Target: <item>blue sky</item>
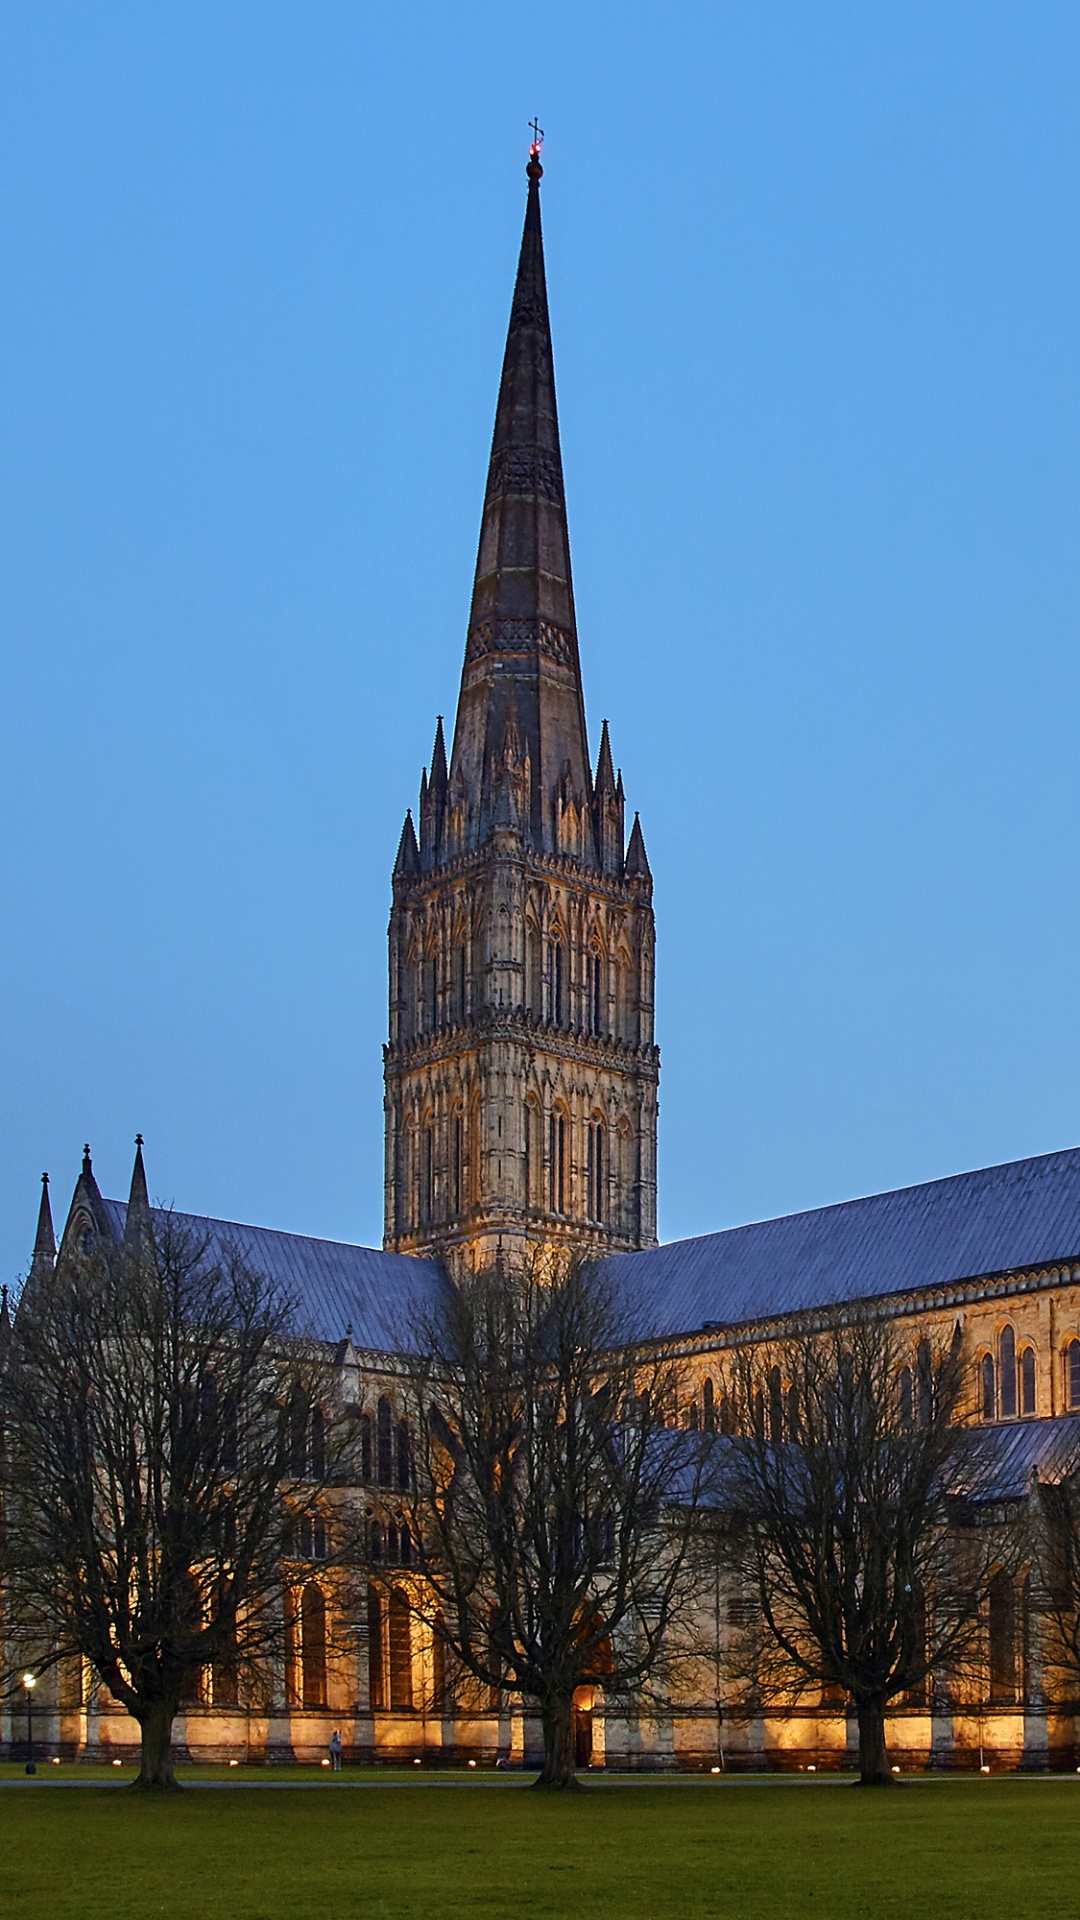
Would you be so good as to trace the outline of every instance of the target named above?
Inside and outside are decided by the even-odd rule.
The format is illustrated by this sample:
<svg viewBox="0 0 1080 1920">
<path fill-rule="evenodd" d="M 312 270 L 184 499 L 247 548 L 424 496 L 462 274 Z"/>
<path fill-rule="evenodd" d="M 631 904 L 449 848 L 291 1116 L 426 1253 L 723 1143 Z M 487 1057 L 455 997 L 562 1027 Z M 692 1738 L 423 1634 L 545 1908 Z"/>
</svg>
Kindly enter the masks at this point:
<svg viewBox="0 0 1080 1920">
<path fill-rule="evenodd" d="M 1080 455 L 1080 12 L 1071 4 L 927 4 L 470 5 L 22 3 L 0 24 L 2 822 L 0 1278 L 26 1267 L 42 1167 L 62 1215 L 87 1138 L 105 1191 L 125 1193 L 135 1130 L 145 1133 L 152 1192 L 184 1208 L 376 1244 L 381 1232 L 381 1066 L 390 863 L 439 711 L 453 714 L 498 370 L 523 207 L 528 118 L 546 126 L 544 215 L 586 696 L 593 743 L 605 714 L 656 875 L 664 1239 L 1078 1142 L 1077 761 Z"/>
</svg>

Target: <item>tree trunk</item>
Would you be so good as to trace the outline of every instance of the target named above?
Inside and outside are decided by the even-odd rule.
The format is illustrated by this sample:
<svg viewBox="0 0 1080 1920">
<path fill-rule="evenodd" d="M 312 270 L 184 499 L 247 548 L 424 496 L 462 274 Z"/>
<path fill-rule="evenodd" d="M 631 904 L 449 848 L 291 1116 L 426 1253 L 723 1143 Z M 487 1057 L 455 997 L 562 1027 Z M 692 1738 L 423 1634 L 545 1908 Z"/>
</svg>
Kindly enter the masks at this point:
<svg viewBox="0 0 1080 1920">
<path fill-rule="evenodd" d="M 544 1745 L 544 1760 L 542 1769 L 534 1785 L 545 1789 L 579 1789 L 580 1785 L 575 1775 L 574 1752 L 574 1720 L 572 1695 L 558 1697 L 542 1702 L 542 1721 Z"/>
<path fill-rule="evenodd" d="M 885 1738 L 885 1700 L 880 1695 L 856 1702 L 859 1740 L 860 1786 L 891 1786 L 896 1783 L 890 1767 Z"/>
<path fill-rule="evenodd" d="M 172 1725 L 176 1709 L 174 1704 L 162 1699 L 156 1699 L 148 1702 L 137 1716 L 141 1734 L 140 1769 L 133 1786 L 143 1790 L 181 1791 L 175 1777 L 172 1748 Z"/>
</svg>

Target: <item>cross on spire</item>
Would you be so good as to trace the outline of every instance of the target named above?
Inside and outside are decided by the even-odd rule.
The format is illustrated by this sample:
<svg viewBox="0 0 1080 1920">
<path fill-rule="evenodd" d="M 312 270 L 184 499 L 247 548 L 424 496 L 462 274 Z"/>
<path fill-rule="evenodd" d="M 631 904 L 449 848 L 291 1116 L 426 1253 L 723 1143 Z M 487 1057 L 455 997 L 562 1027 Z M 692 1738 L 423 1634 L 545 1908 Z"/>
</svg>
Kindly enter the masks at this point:
<svg viewBox="0 0 1080 1920">
<path fill-rule="evenodd" d="M 533 135 L 532 152 L 534 156 L 538 154 L 543 144 L 544 132 L 539 126 L 537 117 L 535 116 L 529 125 Z"/>
</svg>

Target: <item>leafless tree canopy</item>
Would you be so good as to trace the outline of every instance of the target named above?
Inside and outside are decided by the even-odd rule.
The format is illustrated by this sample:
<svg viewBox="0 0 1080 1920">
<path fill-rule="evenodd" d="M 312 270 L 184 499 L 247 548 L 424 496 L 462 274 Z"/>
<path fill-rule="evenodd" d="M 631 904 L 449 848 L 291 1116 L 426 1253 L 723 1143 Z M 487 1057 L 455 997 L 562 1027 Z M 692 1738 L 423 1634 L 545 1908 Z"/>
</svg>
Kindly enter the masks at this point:
<svg viewBox="0 0 1080 1920">
<path fill-rule="evenodd" d="M 965 1432 L 956 1419 L 963 1359 L 957 1345 L 935 1351 L 924 1339 L 914 1367 L 906 1366 L 892 1328 L 868 1316 L 842 1327 L 786 1339 L 776 1353 L 746 1351 L 737 1355 L 732 1376 L 739 1434 L 729 1443 L 724 1478 L 725 1504 L 737 1520 L 730 1544 L 737 1577 L 755 1596 L 760 1620 L 737 1640 L 732 1657 L 745 1687 L 763 1698 L 798 1692 L 811 1682 L 851 1697 L 858 1717 L 862 1781 L 871 1784 L 891 1781 L 884 1731 L 885 1706 L 897 1696 L 946 1682 L 969 1658 L 977 1641 L 981 1608 L 996 1559 L 984 1533 L 954 1524 L 963 1517 L 948 1493 Z"/>
<path fill-rule="evenodd" d="M 36 1665 L 80 1655 L 141 1725 L 143 1785 L 172 1784 L 171 1724 L 179 1703 L 211 1668 L 219 1694 L 264 1683 L 267 1660 L 280 1651 L 286 1582 L 296 1569 L 297 1541 L 340 1468 L 326 1355 L 297 1336 L 294 1301 L 280 1285 L 249 1269 L 239 1257 L 220 1258 L 163 1215 L 130 1245 L 94 1245 L 36 1282 L 20 1304 L 3 1391 L 6 1435 L 4 1556 L 9 1610 Z"/>
<path fill-rule="evenodd" d="M 574 1784 L 573 1697 L 577 1687 L 599 1686 L 609 1695 L 637 1686 L 671 1657 L 692 1595 L 692 1515 L 701 1469 L 699 1437 L 664 1425 L 675 1406 L 675 1370 L 667 1359 L 633 1340 L 610 1284 L 593 1268 L 576 1262 L 549 1271 L 535 1262 L 523 1272 L 490 1271 L 464 1279 L 440 1309 L 426 1313 L 410 1328 L 412 1420 L 418 1443 L 412 1527 L 439 1629 L 459 1666 L 485 1686 L 529 1696 L 539 1702 L 544 1738 L 543 1785 Z"/>
</svg>

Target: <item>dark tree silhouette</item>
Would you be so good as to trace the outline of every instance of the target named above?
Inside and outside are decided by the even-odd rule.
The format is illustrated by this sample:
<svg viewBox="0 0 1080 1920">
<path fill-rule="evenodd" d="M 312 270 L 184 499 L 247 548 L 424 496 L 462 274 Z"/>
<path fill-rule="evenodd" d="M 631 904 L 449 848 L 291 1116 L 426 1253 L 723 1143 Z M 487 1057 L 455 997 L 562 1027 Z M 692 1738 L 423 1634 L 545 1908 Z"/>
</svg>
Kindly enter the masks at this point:
<svg viewBox="0 0 1080 1920">
<path fill-rule="evenodd" d="M 985 1531 L 965 1524 L 965 1508 L 950 1490 L 963 1482 L 964 1429 L 958 1418 L 964 1366 L 958 1344 L 936 1350 L 922 1341 L 913 1375 L 889 1325 L 869 1316 L 829 1329 L 786 1337 L 772 1353 L 760 1347 L 735 1354 L 730 1379 L 738 1432 L 726 1445 L 722 1500 L 733 1522 L 726 1539 L 734 1580 L 754 1598 L 751 1624 L 735 1637 L 730 1663 L 750 1694 L 781 1699 L 813 1683 L 851 1698 L 857 1715 L 861 1784 L 893 1784 L 884 1731 L 889 1701 L 958 1675 L 981 1654 L 981 1613 L 1002 1545 Z"/>
<path fill-rule="evenodd" d="M 204 1668 L 214 1668 L 226 1690 L 263 1683 L 268 1661 L 283 1652 L 289 1584 L 297 1579 L 302 1540 L 320 1526 L 325 1549 L 327 1488 L 342 1477 L 344 1439 L 314 1420 L 317 1459 L 312 1454 L 313 1417 L 332 1404 L 333 1386 L 326 1350 L 298 1335 L 294 1301 L 282 1286 L 192 1237 L 167 1214 L 148 1212 L 141 1231 L 124 1246 L 101 1242 L 61 1258 L 55 1272 L 35 1277 L 18 1306 L 4 1381 L 4 1567 L 8 1607 L 23 1652 L 40 1669 L 80 1655 L 141 1727 L 140 1787 L 175 1787 L 170 1731 L 180 1701 L 191 1694 Z M 334 1557 L 347 1558 L 342 1519 L 334 1518 Z"/>
<path fill-rule="evenodd" d="M 522 1271 L 498 1268 L 462 1279 L 437 1308 L 424 1311 L 409 1328 L 411 1415 L 417 1448 L 410 1518 L 431 1612 L 456 1665 L 492 1694 L 509 1691 L 539 1703 L 545 1754 L 537 1785 L 564 1789 L 576 1783 L 573 1702 L 578 1687 L 600 1687 L 609 1698 L 631 1690 L 672 1662 L 694 1596 L 694 1511 L 702 1476 L 701 1436 L 664 1425 L 675 1412 L 676 1371 L 666 1354 L 637 1340 L 613 1289 L 596 1268 L 576 1261 L 548 1267 L 533 1259 Z"/>
</svg>

